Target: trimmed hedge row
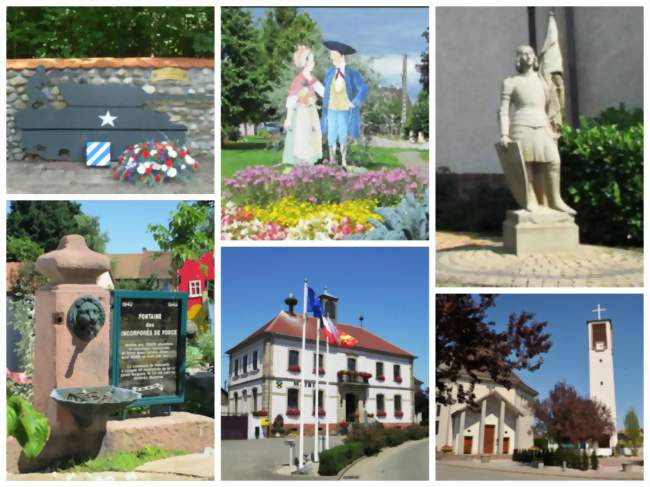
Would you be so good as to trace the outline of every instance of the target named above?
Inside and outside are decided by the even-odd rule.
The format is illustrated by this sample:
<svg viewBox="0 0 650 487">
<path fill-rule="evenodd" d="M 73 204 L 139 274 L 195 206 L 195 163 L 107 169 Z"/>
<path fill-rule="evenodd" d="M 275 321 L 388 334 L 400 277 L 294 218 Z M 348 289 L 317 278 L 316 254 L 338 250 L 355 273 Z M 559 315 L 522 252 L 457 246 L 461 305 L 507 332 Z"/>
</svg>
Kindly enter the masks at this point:
<svg viewBox="0 0 650 487">
<path fill-rule="evenodd" d="M 322 452 L 319 457 L 319 475 L 330 476 L 336 475 L 344 467 L 360 457 L 364 456 L 363 444 L 359 442 L 352 442 L 331 448 Z"/>
<path fill-rule="evenodd" d="M 405 428 L 385 429 L 381 423 L 377 422 L 369 425 L 363 425 L 359 423 L 354 423 L 343 445 L 325 450 L 320 456 L 319 475 L 335 475 L 343 468 L 361 456 L 377 454 L 383 448 L 387 446 L 391 447 L 399 445 L 407 441 L 420 439 L 428 436 L 428 428 L 420 426 L 410 426 Z"/>
<path fill-rule="evenodd" d="M 561 466 L 565 460 L 568 468 L 583 470 L 588 470 L 590 467 L 597 471 L 599 462 L 594 450 L 589 458 L 585 450 L 559 448 L 553 451 L 549 450 L 542 450 L 535 448 L 536 449 L 523 450 L 515 449 L 512 458 L 514 462 L 531 463 L 535 461 L 541 462 L 546 466 Z"/>
</svg>

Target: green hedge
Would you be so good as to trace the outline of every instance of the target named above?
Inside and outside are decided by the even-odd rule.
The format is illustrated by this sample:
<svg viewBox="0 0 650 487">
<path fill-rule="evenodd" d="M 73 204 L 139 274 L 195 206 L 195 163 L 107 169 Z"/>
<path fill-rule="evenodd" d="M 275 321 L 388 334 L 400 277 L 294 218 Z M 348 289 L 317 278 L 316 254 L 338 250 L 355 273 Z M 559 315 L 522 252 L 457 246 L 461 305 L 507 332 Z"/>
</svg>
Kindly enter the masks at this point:
<svg viewBox="0 0 650 487">
<path fill-rule="evenodd" d="M 584 243 L 625 246 L 643 246 L 643 110 L 627 111 L 622 104 L 619 108 L 609 108 L 593 119 L 582 118 L 579 128 L 564 127 L 559 146 L 562 162 L 562 184 L 567 203 L 574 207 L 578 213 L 576 220 L 580 227 L 581 239 Z"/>
<path fill-rule="evenodd" d="M 590 462 L 585 450 L 581 451 L 577 449 L 567 448 L 559 448 L 553 451 L 535 449 L 527 450 L 515 449 L 512 456 L 513 462 L 530 463 L 534 461 L 541 461 L 546 466 L 561 466 L 565 460 L 568 468 L 583 470 L 588 470 L 591 462 L 591 469 L 598 469 L 598 459 L 593 451 Z"/>
<path fill-rule="evenodd" d="M 319 475 L 330 476 L 336 475 L 344 467 L 360 457 L 364 456 L 364 447 L 362 443 L 358 442 L 350 442 L 339 446 L 331 448 L 322 452 L 319 457 Z"/>
<path fill-rule="evenodd" d="M 343 468 L 357 459 L 365 455 L 372 455 L 378 453 L 384 446 L 396 446 L 406 441 L 424 438 L 428 436 L 428 428 L 421 426 L 409 426 L 404 428 L 386 429 L 378 422 L 367 425 L 363 425 L 357 422 L 352 424 L 351 430 L 342 445 L 326 450 L 320 454 L 319 475 L 335 475 Z"/>
</svg>

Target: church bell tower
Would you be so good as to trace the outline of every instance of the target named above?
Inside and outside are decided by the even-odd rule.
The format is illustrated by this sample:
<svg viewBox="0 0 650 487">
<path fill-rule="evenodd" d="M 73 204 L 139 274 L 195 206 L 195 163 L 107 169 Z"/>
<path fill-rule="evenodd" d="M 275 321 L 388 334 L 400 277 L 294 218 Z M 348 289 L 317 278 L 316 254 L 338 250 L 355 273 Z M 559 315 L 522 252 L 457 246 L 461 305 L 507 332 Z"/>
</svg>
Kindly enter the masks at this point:
<svg viewBox="0 0 650 487">
<path fill-rule="evenodd" d="M 616 397 L 614 379 L 613 348 L 612 321 L 608 319 L 601 319 L 601 313 L 607 309 L 598 306 L 593 311 L 597 313 L 598 319 L 587 321 L 588 327 L 589 353 L 589 390 L 590 398 L 599 401 L 610 409 L 612 421 L 616 426 Z M 597 455 L 607 456 L 611 455 L 618 441 L 616 430 L 609 438 L 602 438 L 598 443 Z"/>
</svg>

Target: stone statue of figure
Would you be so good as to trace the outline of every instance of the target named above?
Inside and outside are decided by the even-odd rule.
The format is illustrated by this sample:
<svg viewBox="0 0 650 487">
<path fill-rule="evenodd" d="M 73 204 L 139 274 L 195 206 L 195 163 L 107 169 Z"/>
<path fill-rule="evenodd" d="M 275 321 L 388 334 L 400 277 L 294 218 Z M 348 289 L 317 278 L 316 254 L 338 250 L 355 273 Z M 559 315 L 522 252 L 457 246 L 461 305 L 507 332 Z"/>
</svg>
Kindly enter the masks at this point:
<svg viewBox="0 0 650 487">
<path fill-rule="evenodd" d="M 500 156 L 507 179 L 518 203 L 531 212 L 552 209 L 572 215 L 577 213 L 563 201 L 560 192 L 560 158 L 557 142 L 562 121 L 561 115 L 564 99 L 561 56 L 557 42 L 557 31 L 554 18 L 551 17 L 542 63 L 539 62 L 531 46 L 520 46 L 516 52 L 516 68 L 517 74 L 504 80 L 502 89 L 499 115 L 500 137 Z M 519 179 L 509 175 L 503 152 L 511 149 L 515 150 L 513 140 L 519 148 L 519 155 L 525 166 Z"/>
</svg>

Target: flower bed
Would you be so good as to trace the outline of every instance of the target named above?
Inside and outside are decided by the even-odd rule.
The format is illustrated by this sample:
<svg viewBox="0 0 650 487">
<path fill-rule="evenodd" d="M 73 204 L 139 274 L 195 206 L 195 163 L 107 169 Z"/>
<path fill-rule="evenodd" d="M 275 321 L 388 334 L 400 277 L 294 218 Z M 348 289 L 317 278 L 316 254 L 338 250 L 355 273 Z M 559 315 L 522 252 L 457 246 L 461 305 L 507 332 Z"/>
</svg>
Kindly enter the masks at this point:
<svg viewBox="0 0 650 487">
<path fill-rule="evenodd" d="M 373 229 L 372 222 L 383 222 L 376 209 L 396 206 L 408 194 L 413 194 L 417 198 L 425 198 L 428 182 L 427 177 L 412 169 L 384 169 L 359 173 L 348 173 L 338 166 L 325 164 L 314 166 L 297 165 L 284 174 L 280 169 L 263 166 L 249 167 L 224 180 L 225 188 L 221 219 L 222 240 L 250 240 L 338 240 L 364 235 Z"/>
</svg>

